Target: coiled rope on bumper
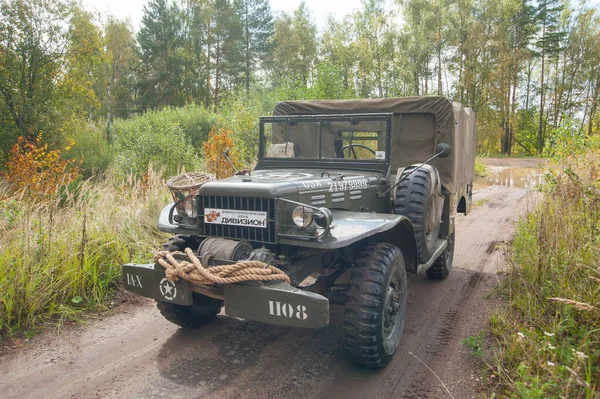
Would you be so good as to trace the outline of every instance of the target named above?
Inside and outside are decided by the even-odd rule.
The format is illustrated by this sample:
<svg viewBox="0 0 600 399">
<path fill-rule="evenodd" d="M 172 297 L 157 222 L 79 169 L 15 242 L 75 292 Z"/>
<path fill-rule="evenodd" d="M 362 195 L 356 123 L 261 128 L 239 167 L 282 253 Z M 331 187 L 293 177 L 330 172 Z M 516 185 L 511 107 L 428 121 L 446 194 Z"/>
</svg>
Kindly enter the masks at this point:
<svg viewBox="0 0 600 399">
<path fill-rule="evenodd" d="M 248 281 L 284 281 L 290 283 L 289 277 L 281 270 L 273 266 L 260 261 L 240 261 L 234 264 L 209 267 L 204 267 L 191 248 L 186 248 L 185 253 L 178 251 L 160 251 L 154 257 L 154 262 L 159 264 L 165 268 L 166 277 L 170 282 L 174 282 L 181 278 L 191 283 L 195 292 L 219 299 L 223 299 L 222 287 L 214 286 Z M 179 261 L 173 256 L 186 256 L 188 260 Z"/>
</svg>

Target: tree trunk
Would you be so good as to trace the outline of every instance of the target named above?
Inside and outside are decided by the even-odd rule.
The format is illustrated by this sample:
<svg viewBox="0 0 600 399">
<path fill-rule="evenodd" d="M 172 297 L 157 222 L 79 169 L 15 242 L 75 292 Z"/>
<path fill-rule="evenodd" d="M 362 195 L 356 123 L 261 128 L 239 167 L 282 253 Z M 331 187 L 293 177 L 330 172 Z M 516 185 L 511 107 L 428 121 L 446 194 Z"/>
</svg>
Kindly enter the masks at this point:
<svg viewBox="0 0 600 399">
<path fill-rule="evenodd" d="M 441 96 L 443 94 L 442 73 L 442 67 L 441 50 L 442 46 L 441 39 L 441 27 L 442 26 L 438 25 L 438 76 L 438 90 L 437 88 L 438 93 L 437 94 Z"/>
<path fill-rule="evenodd" d="M 114 77 L 110 72 L 109 67 L 107 63 L 106 69 L 107 67 L 107 121 L 106 136 L 108 143 L 112 143 L 112 124 L 111 126 L 112 120 L 112 81 Z M 114 64 L 113 66 L 113 72 L 114 70 Z"/>
<path fill-rule="evenodd" d="M 244 11 L 245 9 L 245 54 L 246 68 L 245 72 L 246 88 L 246 93 L 249 94 L 250 84 L 250 72 L 251 64 L 250 41 L 250 35 L 248 17 L 249 19 L 248 2 L 246 0 Z"/>
<path fill-rule="evenodd" d="M 538 141 L 538 154 L 542 154 L 544 143 L 543 127 L 544 117 L 544 99 L 545 95 L 544 84 L 545 60 L 545 45 L 544 43 L 546 31 L 546 24 L 545 20 L 543 25 L 542 40 L 542 54 L 541 77 L 541 82 L 540 86 L 541 88 L 540 101 L 539 118 Z"/>
<path fill-rule="evenodd" d="M 591 136 L 593 132 L 593 126 L 595 114 L 597 110 L 598 104 L 598 98 L 600 94 L 600 77 L 598 77 L 597 79 L 596 77 L 596 82 L 594 90 L 592 92 L 592 101 L 589 118 L 588 129 L 588 135 Z"/>
</svg>

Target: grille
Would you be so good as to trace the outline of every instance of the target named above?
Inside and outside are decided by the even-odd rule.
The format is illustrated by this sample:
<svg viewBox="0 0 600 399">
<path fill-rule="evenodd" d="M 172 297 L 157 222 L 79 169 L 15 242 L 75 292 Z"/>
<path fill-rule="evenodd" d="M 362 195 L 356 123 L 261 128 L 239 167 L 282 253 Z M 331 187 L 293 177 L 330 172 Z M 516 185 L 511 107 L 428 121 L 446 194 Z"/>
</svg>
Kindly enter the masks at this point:
<svg viewBox="0 0 600 399">
<path fill-rule="evenodd" d="M 275 243 L 275 212 L 274 199 L 240 197 L 218 196 L 210 195 L 208 196 L 202 196 L 202 205 L 201 214 L 204 214 L 204 208 L 210 208 L 236 210 L 256 211 L 267 212 L 267 228 L 257 227 L 234 226 L 204 223 L 205 235 L 211 237 L 217 237 L 228 238 L 238 240 L 245 240 L 263 243 Z"/>
</svg>

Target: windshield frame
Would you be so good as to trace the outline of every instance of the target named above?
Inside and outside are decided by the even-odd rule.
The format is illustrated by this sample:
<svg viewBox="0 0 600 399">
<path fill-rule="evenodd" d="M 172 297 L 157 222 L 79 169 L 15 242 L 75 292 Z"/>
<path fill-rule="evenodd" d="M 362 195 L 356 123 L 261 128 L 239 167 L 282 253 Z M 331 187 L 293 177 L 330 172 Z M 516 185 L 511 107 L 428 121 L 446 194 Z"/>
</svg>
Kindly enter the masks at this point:
<svg viewBox="0 0 600 399">
<path fill-rule="evenodd" d="M 259 154 L 258 163 L 256 169 L 276 167 L 288 167 L 295 166 L 323 168 L 332 169 L 343 169 L 372 170 L 384 172 L 388 170 L 390 163 L 392 113 L 362 113 L 358 114 L 327 114 L 305 115 L 260 116 L 259 137 Z M 269 123 L 292 122 L 317 122 L 348 121 L 352 123 L 353 119 L 358 119 L 361 121 L 381 121 L 386 123 L 385 160 L 340 158 L 322 158 L 322 145 L 319 145 L 319 158 L 267 158 L 265 155 L 266 141 L 265 134 L 265 124 Z M 319 134 L 319 144 L 322 140 L 322 132 L 320 129 Z"/>
</svg>

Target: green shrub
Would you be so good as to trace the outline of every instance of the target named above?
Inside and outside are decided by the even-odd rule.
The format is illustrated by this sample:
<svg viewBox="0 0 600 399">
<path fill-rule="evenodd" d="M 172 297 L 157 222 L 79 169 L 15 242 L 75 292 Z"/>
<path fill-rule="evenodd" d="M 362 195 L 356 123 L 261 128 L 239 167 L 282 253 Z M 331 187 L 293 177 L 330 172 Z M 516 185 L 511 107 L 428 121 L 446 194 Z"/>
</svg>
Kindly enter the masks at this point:
<svg viewBox="0 0 600 399">
<path fill-rule="evenodd" d="M 185 134 L 179 122 L 173 113 L 164 111 L 155 112 L 151 111 L 143 115 L 124 120 L 117 120 L 114 124 L 114 160 L 111 166 L 113 171 L 123 176 L 132 173 L 139 176 L 145 172 L 150 164 L 165 171 L 166 175 L 175 175 L 183 165 L 187 170 L 193 170 L 199 168 L 198 151 L 192 146 L 191 141 Z"/>
<path fill-rule="evenodd" d="M 232 132 L 237 151 L 240 155 L 242 163 L 245 167 L 250 167 L 257 158 L 258 154 L 259 140 L 259 116 L 271 114 L 273 110 L 266 110 L 263 105 L 257 97 L 241 95 L 225 101 L 219 115 L 219 126 Z"/>
<path fill-rule="evenodd" d="M 76 131 L 72 132 L 72 139 L 74 144 L 70 151 L 66 154 L 66 158 L 75 158 L 82 161 L 81 170 L 84 177 L 88 178 L 105 171 L 112 162 L 114 155 L 113 149 L 108 142 L 105 136 L 105 127 L 91 124 L 85 123 Z"/>
<path fill-rule="evenodd" d="M 161 117 L 174 123 L 178 123 L 184 134 L 195 148 L 200 149 L 203 142 L 207 140 L 209 132 L 218 124 L 218 116 L 213 112 L 203 107 L 193 104 L 177 108 L 166 108 L 155 113 Z"/>
</svg>

